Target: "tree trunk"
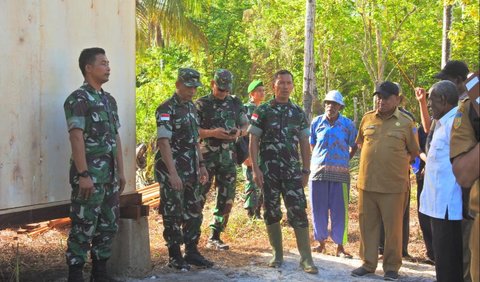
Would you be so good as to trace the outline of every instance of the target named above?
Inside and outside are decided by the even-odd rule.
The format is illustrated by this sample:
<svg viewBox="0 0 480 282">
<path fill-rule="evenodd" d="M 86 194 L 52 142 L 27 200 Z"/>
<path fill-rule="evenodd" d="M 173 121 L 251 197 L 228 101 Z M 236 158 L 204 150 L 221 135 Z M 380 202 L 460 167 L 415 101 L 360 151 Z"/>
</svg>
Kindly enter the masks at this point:
<svg viewBox="0 0 480 282">
<path fill-rule="evenodd" d="M 312 114 L 312 105 L 314 101 L 318 99 L 314 93 L 315 84 L 315 76 L 314 72 L 315 68 L 314 55 L 314 36 L 315 16 L 316 0 L 306 0 L 305 34 L 304 61 L 303 93 L 304 110 L 307 116 L 308 120 L 311 120 Z"/>
<path fill-rule="evenodd" d="M 449 37 L 448 37 L 452 22 L 452 5 L 449 5 L 447 0 L 444 0 L 443 19 L 442 41 L 442 55 L 441 68 L 443 68 L 450 58 L 451 45 Z"/>
</svg>

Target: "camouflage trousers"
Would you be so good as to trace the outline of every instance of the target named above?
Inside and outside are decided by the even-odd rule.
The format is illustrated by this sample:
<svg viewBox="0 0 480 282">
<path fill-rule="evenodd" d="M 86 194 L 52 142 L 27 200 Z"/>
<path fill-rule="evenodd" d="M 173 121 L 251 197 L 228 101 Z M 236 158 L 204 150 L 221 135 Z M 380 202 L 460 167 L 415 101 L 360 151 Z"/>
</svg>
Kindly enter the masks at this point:
<svg viewBox="0 0 480 282">
<path fill-rule="evenodd" d="M 210 226 L 211 229 L 220 232 L 224 231 L 225 227 L 226 227 L 233 204 L 235 196 L 236 182 L 236 165 L 233 158 L 233 154 L 231 150 L 220 150 L 216 152 L 210 152 L 203 155 L 206 162 L 206 168 L 208 172 L 209 178 L 205 185 L 201 185 L 202 195 L 202 210 L 213 182 L 213 178 L 215 178 L 215 185 L 217 189 L 216 202 L 215 207 L 213 212 L 214 218 Z"/>
<path fill-rule="evenodd" d="M 70 210 L 71 228 L 67 242 L 66 261 L 68 265 L 83 265 L 87 260 L 87 254 L 90 249 L 91 257 L 97 260 L 109 259 L 111 255 L 111 246 L 115 235 L 118 230 L 119 208 L 119 185 L 105 184 L 94 184 L 95 190 L 88 200 L 83 199 L 79 197 L 79 185 L 72 185 L 71 204 Z"/>
<path fill-rule="evenodd" d="M 303 228 L 308 227 L 308 221 L 306 211 L 306 199 L 302 183 L 302 179 L 297 179 L 281 180 L 264 174 L 263 196 L 264 198 L 264 221 L 268 226 L 281 220 L 283 215 L 281 209 L 281 196 L 287 210 L 287 218 L 290 225 L 294 228 Z"/>
<path fill-rule="evenodd" d="M 203 220 L 200 188 L 198 182 L 193 183 L 185 181 L 183 183 L 183 189 L 179 191 L 172 189 L 168 180 L 160 184 L 160 205 L 159 210 L 162 215 L 164 228 L 163 234 L 167 247 L 177 244 L 193 244 L 197 245 L 200 237 L 202 220 Z"/>
<path fill-rule="evenodd" d="M 263 196 L 261 191 L 254 182 L 253 179 L 252 167 L 248 166 L 242 165 L 242 168 L 245 179 L 245 184 L 244 197 L 245 201 L 244 206 L 245 209 L 249 209 L 253 211 L 260 210 L 263 200 Z"/>
</svg>

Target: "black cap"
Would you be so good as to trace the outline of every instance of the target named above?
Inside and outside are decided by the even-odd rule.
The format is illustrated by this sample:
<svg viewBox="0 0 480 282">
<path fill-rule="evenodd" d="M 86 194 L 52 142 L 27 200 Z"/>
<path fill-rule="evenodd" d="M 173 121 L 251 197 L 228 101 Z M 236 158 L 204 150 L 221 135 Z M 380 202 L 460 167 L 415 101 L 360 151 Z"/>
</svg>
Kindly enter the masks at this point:
<svg viewBox="0 0 480 282">
<path fill-rule="evenodd" d="M 398 97 L 399 93 L 399 89 L 398 87 L 395 83 L 388 81 L 386 81 L 377 86 L 375 92 L 372 94 L 375 95 L 380 94 L 384 96 L 397 95 Z"/>
<path fill-rule="evenodd" d="M 459 76 L 461 77 L 463 81 L 465 81 L 469 72 L 469 70 L 466 64 L 462 61 L 459 61 L 454 60 L 447 62 L 447 63 L 439 73 L 435 75 L 435 78 L 444 80 L 449 78 L 447 77 L 451 77 L 455 78 Z"/>
</svg>

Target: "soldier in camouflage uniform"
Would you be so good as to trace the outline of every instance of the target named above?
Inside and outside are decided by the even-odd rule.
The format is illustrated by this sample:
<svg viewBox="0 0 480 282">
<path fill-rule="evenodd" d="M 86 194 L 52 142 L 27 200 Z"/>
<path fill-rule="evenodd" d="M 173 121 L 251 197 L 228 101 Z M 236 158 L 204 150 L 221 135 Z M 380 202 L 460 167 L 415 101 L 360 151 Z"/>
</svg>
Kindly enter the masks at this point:
<svg viewBox="0 0 480 282">
<path fill-rule="evenodd" d="M 273 250 L 273 258 L 269 263 L 269 267 L 280 267 L 283 261 L 282 233 L 280 223 L 282 213 L 280 204 L 282 196 L 287 210 L 288 223 L 294 228 L 298 249 L 301 255 L 300 266 L 305 272 L 314 274 L 319 272 L 314 264 L 309 244 L 309 238 L 308 221 L 306 211 L 306 198 L 304 192 L 304 188 L 308 181 L 310 162 L 310 151 L 308 138 L 309 134 L 309 125 L 305 114 L 301 108 L 291 102 L 289 98 L 293 88 L 293 76 L 288 70 L 281 70 L 274 75 L 273 86 L 275 97 L 271 100 L 259 106 L 253 113 L 248 130 L 250 134 L 250 156 L 252 163 L 254 180 L 258 186 L 263 189 L 264 201 L 264 218 L 270 243 Z M 298 147 L 300 147 L 302 162 L 299 160 Z"/>
<path fill-rule="evenodd" d="M 209 177 L 208 182 L 202 186 L 202 208 L 205 203 L 206 197 L 210 189 L 214 176 L 217 189 L 216 203 L 214 211 L 214 220 L 210 226 L 211 230 L 211 234 L 206 247 L 218 250 L 226 250 L 230 247 L 222 242 L 220 238 L 220 234 L 226 227 L 235 196 L 236 172 L 236 155 L 234 142 L 237 137 L 246 135 L 246 129 L 248 122 L 243 105 L 239 99 L 228 94 L 232 89 L 233 76 L 228 70 L 222 69 L 217 70 L 211 83 L 212 92 L 208 95 L 201 98 L 196 101 L 200 125 L 201 151 L 206 162 L 206 166 Z"/>
<path fill-rule="evenodd" d="M 158 150 L 155 159 L 155 178 L 160 184 L 160 212 L 163 218 L 164 230 L 163 234 L 169 253 L 169 266 L 178 269 L 185 271 L 189 270 L 189 264 L 201 267 L 212 267 L 213 263 L 204 258 L 199 252 L 197 248 L 202 220 L 202 211 L 200 187 L 200 183 L 206 183 L 208 176 L 204 162 L 200 152 L 197 113 L 192 101 L 198 86 L 201 86 L 200 75 L 196 70 L 188 68 L 179 68 L 176 84 L 176 91 L 173 96 L 158 107 L 156 111 Z M 185 256 L 181 257 L 180 245 L 185 243 Z"/>
<path fill-rule="evenodd" d="M 245 189 L 244 196 L 245 200 L 244 207 L 247 211 L 250 218 L 262 219 L 260 212 L 263 200 L 261 189 L 257 186 L 253 180 L 252 169 L 252 164 L 250 158 L 247 158 L 244 162 L 242 166 L 243 171 L 245 179 Z M 262 80 L 253 80 L 249 85 L 247 90 L 251 99 L 245 105 L 246 112 L 247 114 L 247 118 L 250 119 L 255 109 L 264 101 L 265 97 L 265 91 Z M 248 136 L 243 137 L 248 140 Z"/>
<path fill-rule="evenodd" d="M 106 270 L 106 262 L 111 255 L 111 245 L 118 228 L 119 206 L 119 196 L 125 187 L 121 144 L 118 130 L 120 126 L 116 100 L 101 88 L 102 84 L 108 81 L 110 73 L 109 62 L 102 48 L 89 48 L 82 51 L 79 58 L 79 65 L 85 80 L 84 84 L 67 97 L 64 106 L 72 150 L 71 166 L 69 179 L 72 186 L 70 216 L 72 225 L 67 243 L 66 260 L 69 267 L 69 274 L 68 281 L 83 281 L 82 269 L 87 259 L 87 252 L 90 250 L 93 263 L 91 281 L 108 281 Z"/>
</svg>

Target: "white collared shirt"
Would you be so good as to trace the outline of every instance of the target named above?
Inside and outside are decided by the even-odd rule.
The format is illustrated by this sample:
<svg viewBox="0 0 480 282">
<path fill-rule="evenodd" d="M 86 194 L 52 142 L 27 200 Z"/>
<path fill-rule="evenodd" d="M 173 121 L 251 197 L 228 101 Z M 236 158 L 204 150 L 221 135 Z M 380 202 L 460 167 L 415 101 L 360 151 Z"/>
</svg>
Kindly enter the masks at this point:
<svg viewBox="0 0 480 282">
<path fill-rule="evenodd" d="M 462 195 L 461 188 L 456 181 L 450 160 L 450 138 L 452 125 L 457 111 L 457 107 L 452 109 L 436 122 L 436 126 L 428 153 L 425 169 L 424 187 L 420 197 L 420 212 L 434 218 L 442 219 L 446 219 L 445 216 L 448 208 L 448 220 L 462 220 Z"/>
</svg>

